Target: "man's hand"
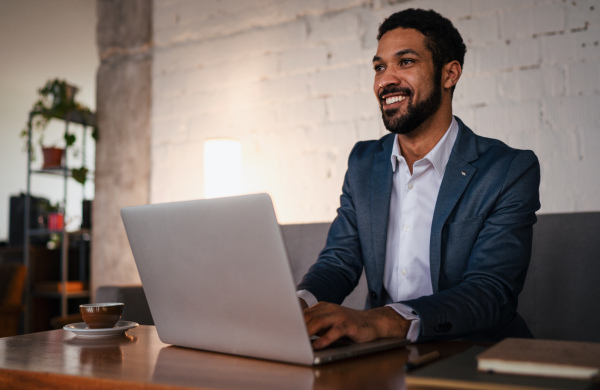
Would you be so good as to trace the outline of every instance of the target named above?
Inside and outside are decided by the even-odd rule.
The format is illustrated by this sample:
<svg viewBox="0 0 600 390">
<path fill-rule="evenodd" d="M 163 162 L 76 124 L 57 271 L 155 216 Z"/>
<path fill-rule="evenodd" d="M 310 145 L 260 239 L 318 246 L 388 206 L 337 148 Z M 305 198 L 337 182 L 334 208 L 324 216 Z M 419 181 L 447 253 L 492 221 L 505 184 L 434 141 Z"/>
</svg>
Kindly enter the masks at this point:
<svg viewBox="0 0 600 390">
<path fill-rule="evenodd" d="M 321 302 L 303 311 L 309 335 L 321 335 L 319 339 L 314 342 L 313 346 L 318 349 L 325 347 L 341 337 L 346 336 L 356 342 L 366 342 L 381 338 L 398 337 L 405 338 L 411 323 L 390 307 L 383 307 L 364 311 L 356 310 L 325 302 Z"/>
</svg>

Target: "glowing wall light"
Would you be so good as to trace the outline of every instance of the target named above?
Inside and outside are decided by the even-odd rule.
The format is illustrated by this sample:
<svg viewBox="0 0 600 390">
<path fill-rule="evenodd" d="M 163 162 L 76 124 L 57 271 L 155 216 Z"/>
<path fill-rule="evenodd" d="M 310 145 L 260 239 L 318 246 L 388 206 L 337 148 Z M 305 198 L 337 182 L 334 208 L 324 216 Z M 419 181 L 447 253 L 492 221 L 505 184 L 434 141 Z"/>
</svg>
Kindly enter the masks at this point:
<svg viewBox="0 0 600 390">
<path fill-rule="evenodd" d="M 242 168 L 242 161 L 241 144 L 238 140 L 225 138 L 206 139 L 203 144 L 204 158 L 204 197 L 209 198 L 237 195 L 241 194 Z"/>
</svg>

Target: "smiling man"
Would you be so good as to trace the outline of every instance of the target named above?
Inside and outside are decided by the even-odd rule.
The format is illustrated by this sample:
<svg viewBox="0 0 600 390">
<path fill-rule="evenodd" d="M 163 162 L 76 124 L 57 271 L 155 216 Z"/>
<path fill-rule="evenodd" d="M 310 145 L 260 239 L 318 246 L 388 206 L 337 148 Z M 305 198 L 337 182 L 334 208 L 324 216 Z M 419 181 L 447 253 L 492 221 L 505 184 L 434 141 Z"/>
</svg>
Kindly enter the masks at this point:
<svg viewBox="0 0 600 390">
<path fill-rule="evenodd" d="M 531 253 L 532 229 L 539 206 L 540 165 L 533 152 L 514 149 L 497 140 L 478 136 L 452 113 L 452 94 L 461 75 L 466 48 L 460 35 L 451 22 L 434 11 L 408 9 L 389 16 L 379 27 L 377 51 L 373 59 L 375 95 L 379 103 L 384 124 L 391 133 L 378 140 L 357 143 L 350 154 L 337 216 L 330 227 L 325 248 L 297 288 L 309 333 L 321 335 L 314 346 L 321 349 L 344 335 L 360 342 L 387 337 L 406 337 L 412 341 L 425 341 L 457 338 L 494 341 L 507 337 L 532 337 L 517 310 L 518 296 L 523 286 Z M 369 291 L 364 311 L 339 306 L 357 284 L 364 268 Z"/>
</svg>

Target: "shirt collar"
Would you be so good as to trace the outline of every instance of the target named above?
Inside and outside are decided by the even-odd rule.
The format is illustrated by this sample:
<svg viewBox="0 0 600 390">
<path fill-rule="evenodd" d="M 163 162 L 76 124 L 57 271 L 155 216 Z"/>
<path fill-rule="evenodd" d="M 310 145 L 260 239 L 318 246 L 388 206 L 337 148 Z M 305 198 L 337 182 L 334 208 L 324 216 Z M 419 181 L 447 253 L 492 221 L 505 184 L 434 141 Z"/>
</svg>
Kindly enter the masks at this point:
<svg viewBox="0 0 600 390">
<path fill-rule="evenodd" d="M 435 146 L 422 160 L 428 160 L 434 167 L 439 176 L 443 176 L 447 164 L 454 144 L 458 134 L 458 124 L 455 118 L 453 116 L 451 123 L 444 135 Z M 398 141 L 398 137 L 397 133 L 394 137 L 394 141 L 391 158 L 392 169 L 394 173 L 397 166 L 397 162 L 405 161 L 400 152 Z"/>
</svg>

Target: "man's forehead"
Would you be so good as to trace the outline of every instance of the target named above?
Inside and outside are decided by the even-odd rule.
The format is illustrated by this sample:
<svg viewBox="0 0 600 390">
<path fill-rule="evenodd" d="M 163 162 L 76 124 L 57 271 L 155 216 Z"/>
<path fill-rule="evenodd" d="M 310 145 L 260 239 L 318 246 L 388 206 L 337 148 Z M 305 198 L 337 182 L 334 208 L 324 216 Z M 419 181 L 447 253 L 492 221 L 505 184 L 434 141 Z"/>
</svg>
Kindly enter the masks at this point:
<svg viewBox="0 0 600 390">
<path fill-rule="evenodd" d="M 401 27 L 389 31 L 384 34 L 379 41 L 377 49 L 377 53 L 375 57 L 380 57 L 384 54 L 389 55 L 405 54 L 411 52 L 414 54 L 421 55 L 424 51 L 428 51 L 425 45 L 425 36 L 417 30 L 408 28 L 401 28 Z"/>
<path fill-rule="evenodd" d="M 422 39 L 426 38 L 425 37 L 423 33 L 422 34 L 419 30 L 412 28 L 399 27 L 392 29 L 384 33 L 380 40 L 380 41 L 384 39 L 385 37 L 389 37 L 393 36 L 397 38 L 398 37 L 419 37 Z"/>
</svg>

